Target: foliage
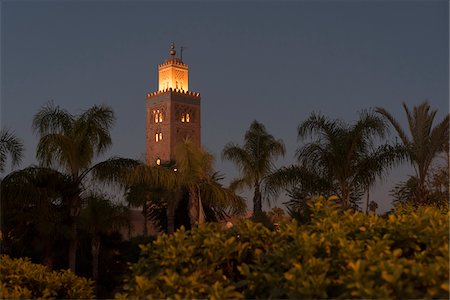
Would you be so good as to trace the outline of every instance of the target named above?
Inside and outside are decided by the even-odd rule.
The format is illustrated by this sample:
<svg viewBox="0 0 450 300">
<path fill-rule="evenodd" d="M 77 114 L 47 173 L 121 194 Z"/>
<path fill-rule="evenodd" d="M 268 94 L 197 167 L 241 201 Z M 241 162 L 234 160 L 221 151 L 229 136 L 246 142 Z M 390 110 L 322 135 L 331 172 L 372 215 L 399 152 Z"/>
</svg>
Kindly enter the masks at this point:
<svg viewBox="0 0 450 300">
<path fill-rule="evenodd" d="M 98 294 L 99 268 L 99 258 L 101 243 L 101 235 L 104 234 L 121 229 L 129 224 L 129 211 L 125 206 L 113 204 L 104 195 L 93 193 L 86 198 L 86 204 L 82 210 L 80 216 L 80 227 L 86 230 L 89 234 L 91 238 L 92 271 L 92 277 L 95 282 L 95 293 Z"/>
<path fill-rule="evenodd" d="M 254 188 L 254 194 L 253 201 L 254 205 L 253 213 L 262 212 L 262 205 L 263 193 L 266 189 L 265 187 L 271 176 L 275 172 L 274 160 L 280 156 L 284 156 L 285 152 L 285 147 L 282 140 L 277 140 L 270 134 L 266 130 L 265 126 L 257 121 L 253 121 L 246 133 L 244 138 L 245 142 L 242 147 L 233 143 L 229 143 L 223 148 L 222 157 L 235 163 L 239 169 L 241 177 L 234 180 L 230 186 L 233 189 L 242 189 L 243 187 Z M 266 193 L 265 197 L 268 202 L 272 195 L 271 193 Z"/>
<path fill-rule="evenodd" d="M 315 170 L 309 170 L 304 166 L 295 164 L 286 167 L 282 167 L 275 171 L 270 177 L 267 182 L 266 188 L 266 192 L 271 194 L 275 197 L 282 191 L 286 191 L 286 194 L 290 197 L 291 201 L 288 202 L 288 206 L 292 205 L 296 206 L 299 202 L 303 202 L 312 197 L 323 195 L 332 195 L 332 183 L 328 178 L 324 178 L 318 175 Z"/>
<path fill-rule="evenodd" d="M 427 196 L 429 191 L 426 186 L 426 179 L 429 174 L 430 167 L 437 156 L 441 153 L 446 152 L 448 158 L 449 146 L 449 114 L 446 115 L 444 119 L 433 127 L 433 123 L 438 110 L 432 110 L 427 101 L 423 101 L 419 106 L 413 106 L 412 112 L 403 102 L 403 106 L 407 119 L 410 136 L 408 136 L 397 120 L 386 110 L 378 107 L 376 111 L 389 121 L 396 131 L 406 150 L 408 157 L 413 165 L 416 175 L 413 177 L 417 179 L 416 184 L 413 201 L 429 204 L 432 199 Z"/>
<path fill-rule="evenodd" d="M 1 181 L 1 223 L 4 236 L 2 250 L 4 254 L 16 255 L 24 255 L 34 259 L 38 258 L 44 264 L 51 268 L 56 258 L 56 244 L 67 238 L 69 231 L 67 224 L 67 207 L 62 200 L 65 192 L 69 192 L 72 188 L 67 177 L 56 171 L 47 168 L 35 167 L 29 167 L 9 174 Z"/>
<path fill-rule="evenodd" d="M 92 282 L 85 278 L 77 276 L 69 270 L 55 271 L 51 271 L 45 266 L 31 263 L 28 259 L 14 259 L 2 254 L 0 262 L 0 272 L 1 276 L 0 289 L 0 298 L 4 299 L 33 298 L 41 298 L 46 299 L 50 298 L 67 299 L 92 299 L 93 295 Z"/>
<path fill-rule="evenodd" d="M 166 209 L 166 218 L 168 233 L 172 233 L 175 226 L 175 213 L 186 197 L 188 201 L 188 211 L 190 222 L 189 227 L 208 221 L 213 221 L 220 219 L 229 214 L 239 214 L 245 212 L 245 201 L 231 190 L 222 186 L 218 181 L 222 178 L 213 169 L 213 158 L 211 154 L 196 145 L 190 139 L 186 139 L 177 145 L 175 151 L 175 164 L 169 167 L 140 165 L 128 174 L 128 183 L 130 187 L 129 200 L 133 200 L 133 203 L 149 203 L 147 215 L 153 218 L 159 218 L 162 207 Z M 163 225 L 163 221 L 158 224 Z"/>
<path fill-rule="evenodd" d="M 308 138 L 312 139 L 297 150 L 297 157 L 301 166 L 317 177 L 329 181 L 330 191 L 339 198 L 343 205 L 349 207 L 358 207 L 358 202 L 363 193 L 380 177 L 385 176 L 388 170 L 404 158 L 404 149 L 399 145 L 391 145 L 387 144 L 377 145 L 378 139 L 385 138 L 387 131 L 383 118 L 368 111 L 364 111 L 359 114 L 359 119 L 353 124 L 348 124 L 338 119 L 330 119 L 322 115 L 313 113 L 310 117 L 298 126 L 298 138 L 303 140 Z"/>
<path fill-rule="evenodd" d="M 449 294 L 449 250 L 448 245 L 449 215 L 430 207 L 421 207 L 417 209 L 410 207 L 403 208 L 385 218 L 342 209 L 335 201 L 321 197 L 310 201 L 311 221 L 305 225 L 300 225 L 295 222 L 281 224 L 279 230 L 272 231 L 260 224 L 249 221 L 242 222 L 227 230 L 221 230 L 219 224 L 207 224 L 189 232 L 182 229 L 171 235 L 161 235 L 154 243 L 143 246 L 140 260 L 132 266 L 132 273 L 125 285 L 123 293 L 115 296 L 119 299 L 130 298 L 211 298 L 215 299 L 238 298 L 447 298 Z"/>
<path fill-rule="evenodd" d="M 398 183 L 391 191 L 391 195 L 393 196 L 393 204 L 395 205 L 409 203 L 413 205 L 424 205 L 427 203 L 430 205 L 435 206 L 444 211 L 448 211 L 450 202 L 449 201 L 449 174 L 448 176 L 449 169 L 445 165 L 438 168 L 431 170 L 427 177 L 424 185 L 425 189 L 420 194 L 419 179 L 415 176 L 410 176 L 406 181 Z M 422 201 L 417 201 L 421 196 Z"/>
<path fill-rule="evenodd" d="M 65 192 L 63 199 L 69 209 L 68 214 L 70 221 L 71 238 L 69 244 L 69 266 L 73 272 L 76 266 L 77 234 L 77 219 L 80 213 L 82 205 L 81 193 L 84 188 L 83 183 L 89 174 L 96 175 L 108 173 L 117 174 L 119 170 L 130 165 L 136 165 L 135 160 L 115 158 L 93 165 L 94 160 L 100 155 L 105 153 L 112 144 L 110 130 L 115 120 L 114 112 L 109 106 L 94 106 L 78 115 L 74 115 L 50 102 L 39 110 L 35 115 L 33 121 L 33 128 L 39 137 L 36 153 L 37 158 L 41 165 L 59 171 L 66 176 L 68 176 L 73 188 L 71 192 Z"/>
<path fill-rule="evenodd" d="M 1 174 L 4 170 L 8 154 L 11 158 L 11 162 L 13 166 L 17 165 L 21 162 L 23 155 L 24 148 L 22 141 L 18 138 L 12 133 L 5 129 L 1 129 L 0 132 L 0 172 Z"/>
</svg>

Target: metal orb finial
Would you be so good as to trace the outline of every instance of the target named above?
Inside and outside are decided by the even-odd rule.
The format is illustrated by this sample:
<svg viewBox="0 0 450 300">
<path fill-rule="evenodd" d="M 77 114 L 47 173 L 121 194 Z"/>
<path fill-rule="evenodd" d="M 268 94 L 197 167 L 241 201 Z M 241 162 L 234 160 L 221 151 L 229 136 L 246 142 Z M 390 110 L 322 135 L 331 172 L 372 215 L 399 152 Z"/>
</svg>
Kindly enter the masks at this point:
<svg viewBox="0 0 450 300">
<path fill-rule="evenodd" d="M 170 55 L 175 56 L 176 52 L 175 47 L 175 45 L 173 41 L 170 47 L 171 49 L 169 52 Z"/>
</svg>

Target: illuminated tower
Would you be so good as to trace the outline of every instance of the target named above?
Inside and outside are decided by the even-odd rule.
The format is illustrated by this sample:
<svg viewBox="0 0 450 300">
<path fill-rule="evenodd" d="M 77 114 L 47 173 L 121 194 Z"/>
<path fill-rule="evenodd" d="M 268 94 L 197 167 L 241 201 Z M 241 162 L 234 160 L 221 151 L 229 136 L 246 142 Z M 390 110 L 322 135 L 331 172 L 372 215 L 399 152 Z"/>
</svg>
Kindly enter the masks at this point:
<svg viewBox="0 0 450 300">
<path fill-rule="evenodd" d="M 200 94 L 189 90 L 188 65 L 183 62 L 181 58 L 175 57 L 176 53 L 174 44 L 172 43 L 170 53 L 170 57 L 162 64 L 158 66 L 159 75 L 158 82 L 158 91 L 146 94 L 146 158 L 147 164 L 152 165 L 174 160 L 175 146 L 187 137 L 199 146 L 201 142 L 200 137 Z"/>
</svg>

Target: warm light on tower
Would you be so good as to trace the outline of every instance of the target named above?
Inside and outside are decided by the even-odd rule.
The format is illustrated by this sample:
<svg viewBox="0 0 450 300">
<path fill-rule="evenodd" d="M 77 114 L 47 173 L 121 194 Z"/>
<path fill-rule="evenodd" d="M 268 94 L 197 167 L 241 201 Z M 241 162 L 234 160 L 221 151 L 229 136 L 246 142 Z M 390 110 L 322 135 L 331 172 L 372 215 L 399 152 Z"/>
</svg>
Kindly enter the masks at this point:
<svg viewBox="0 0 450 300">
<path fill-rule="evenodd" d="M 176 146 L 187 138 L 193 141 L 197 146 L 201 146 L 201 132 L 200 93 L 189 91 L 188 70 L 188 65 L 183 62 L 182 56 L 177 57 L 177 52 L 173 42 L 169 52 L 169 56 L 163 63 L 158 66 L 158 91 L 152 92 L 146 94 L 146 108 L 147 112 L 146 129 L 146 160 L 148 165 L 160 165 L 175 160 Z M 186 47 L 180 47 L 182 51 Z"/>
<path fill-rule="evenodd" d="M 176 51 L 172 48 L 171 53 L 172 57 L 167 59 L 165 63 L 158 65 L 159 76 L 158 81 L 159 81 L 158 90 L 160 91 L 165 90 L 169 88 L 180 90 L 188 91 L 188 65 L 184 63 L 180 58 L 175 58 Z"/>
</svg>

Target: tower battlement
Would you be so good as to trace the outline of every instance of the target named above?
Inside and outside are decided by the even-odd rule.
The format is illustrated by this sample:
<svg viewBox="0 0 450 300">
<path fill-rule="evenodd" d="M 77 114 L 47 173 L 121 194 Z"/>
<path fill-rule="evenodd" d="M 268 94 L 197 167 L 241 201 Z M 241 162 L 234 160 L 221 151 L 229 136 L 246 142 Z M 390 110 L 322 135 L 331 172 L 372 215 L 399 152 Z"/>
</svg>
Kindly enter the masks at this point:
<svg viewBox="0 0 450 300">
<path fill-rule="evenodd" d="M 146 95 L 146 99 L 165 93 L 170 93 L 168 92 L 177 93 L 189 96 L 196 97 L 200 98 L 200 93 L 191 91 L 184 91 L 186 90 L 167 88 L 169 89 L 166 89 L 154 92 L 148 93 Z"/>
<path fill-rule="evenodd" d="M 159 64 L 158 67 L 160 68 L 172 65 L 179 65 L 177 66 L 188 68 L 188 65 L 183 62 L 180 58 L 169 58 L 167 59 L 166 59 L 165 63 Z"/>
</svg>

